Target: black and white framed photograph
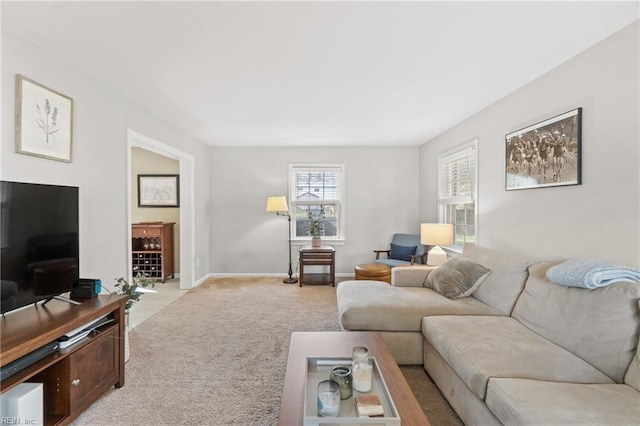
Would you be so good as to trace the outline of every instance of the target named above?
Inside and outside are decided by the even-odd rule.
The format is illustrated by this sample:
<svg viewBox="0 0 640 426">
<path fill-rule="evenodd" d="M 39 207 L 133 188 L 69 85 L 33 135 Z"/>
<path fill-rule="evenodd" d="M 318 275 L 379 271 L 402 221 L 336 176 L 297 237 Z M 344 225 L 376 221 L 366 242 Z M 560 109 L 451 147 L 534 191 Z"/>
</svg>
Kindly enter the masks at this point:
<svg viewBox="0 0 640 426">
<path fill-rule="evenodd" d="M 179 207 L 179 175 L 158 174 L 154 175 L 150 174 L 138 175 L 138 207 Z"/>
<path fill-rule="evenodd" d="M 72 162 L 73 99 L 56 91 L 18 74 L 16 78 L 16 122 L 15 126 L 16 140 L 16 152 L 59 161 Z"/>
<path fill-rule="evenodd" d="M 506 135 L 506 190 L 514 190 L 573 185 L 581 185 L 581 122 L 582 108 L 578 108 Z"/>
</svg>

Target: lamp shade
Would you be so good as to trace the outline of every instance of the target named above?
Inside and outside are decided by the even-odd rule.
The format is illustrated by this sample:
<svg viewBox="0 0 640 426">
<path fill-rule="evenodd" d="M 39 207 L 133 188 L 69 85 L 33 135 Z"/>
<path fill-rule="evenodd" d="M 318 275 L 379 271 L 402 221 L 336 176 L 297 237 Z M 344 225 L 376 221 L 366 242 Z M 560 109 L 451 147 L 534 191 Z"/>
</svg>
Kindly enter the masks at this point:
<svg viewBox="0 0 640 426">
<path fill-rule="evenodd" d="M 288 212 L 288 205 L 285 196 L 269 196 L 267 200 L 266 211 L 269 212 Z"/>
<path fill-rule="evenodd" d="M 449 245 L 453 243 L 453 224 L 433 223 L 426 223 L 421 225 L 421 244 L 433 246 Z"/>
</svg>

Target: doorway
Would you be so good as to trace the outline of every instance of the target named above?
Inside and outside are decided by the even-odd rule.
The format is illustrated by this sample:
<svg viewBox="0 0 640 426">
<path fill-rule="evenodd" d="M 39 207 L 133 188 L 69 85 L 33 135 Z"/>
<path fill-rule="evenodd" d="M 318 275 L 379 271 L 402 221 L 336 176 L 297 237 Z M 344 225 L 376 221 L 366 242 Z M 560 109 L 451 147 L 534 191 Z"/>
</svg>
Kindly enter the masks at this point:
<svg viewBox="0 0 640 426">
<path fill-rule="evenodd" d="M 144 295 L 131 312 L 129 326 L 133 328 L 184 294 L 189 289 L 194 287 L 194 266 L 193 257 L 195 240 L 193 219 L 194 205 L 194 160 L 193 156 L 131 130 L 128 130 L 127 170 L 128 216 L 128 264 L 129 278 L 133 279 L 132 242 L 132 224 L 141 221 L 157 221 L 176 224 L 178 238 L 174 238 L 174 251 L 176 255 L 174 261 L 174 278 L 162 283 L 156 283 L 156 293 Z M 179 178 L 179 208 L 171 208 L 149 209 L 145 212 L 138 208 L 137 197 L 138 174 L 147 170 L 135 162 L 140 160 L 155 162 L 157 168 L 152 170 L 158 174 L 177 174 Z"/>
<path fill-rule="evenodd" d="M 173 243 L 179 248 L 178 269 L 180 273 L 180 289 L 184 290 L 194 288 L 194 278 L 195 274 L 193 258 L 195 250 L 194 219 L 194 157 L 173 147 L 150 138 L 132 130 L 128 130 L 127 172 L 128 176 L 127 189 L 129 203 L 128 210 L 128 254 L 132 251 L 131 240 L 131 231 L 133 203 L 132 185 L 137 185 L 137 177 L 132 174 L 132 153 L 135 148 L 141 148 L 145 150 L 177 161 L 178 165 L 180 202 L 179 215 L 180 231 L 178 240 Z M 128 255 L 128 270 L 132 279 L 132 258 Z"/>
</svg>

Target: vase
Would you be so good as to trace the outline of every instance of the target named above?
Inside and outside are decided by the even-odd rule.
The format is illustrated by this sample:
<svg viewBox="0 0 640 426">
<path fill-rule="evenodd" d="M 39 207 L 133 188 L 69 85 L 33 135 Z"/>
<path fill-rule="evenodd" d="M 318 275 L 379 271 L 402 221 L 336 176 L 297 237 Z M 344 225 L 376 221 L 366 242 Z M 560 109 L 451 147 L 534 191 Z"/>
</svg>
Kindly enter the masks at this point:
<svg viewBox="0 0 640 426">
<path fill-rule="evenodd" d="M 125 323 L 124 344 L 124 355 L 125 363 L 127 363 L 129 359 L 130 355 L 129 340 L 129 315 L 130 315 L 129 311 L 125 311 Z"/>
<path fill-rule="evenodd" d="M 316 248 L 321 246 L 321 238 L 316 236 L 317 237 L 312 237 L 311 242 L 312 247 Z"/>
</svg>

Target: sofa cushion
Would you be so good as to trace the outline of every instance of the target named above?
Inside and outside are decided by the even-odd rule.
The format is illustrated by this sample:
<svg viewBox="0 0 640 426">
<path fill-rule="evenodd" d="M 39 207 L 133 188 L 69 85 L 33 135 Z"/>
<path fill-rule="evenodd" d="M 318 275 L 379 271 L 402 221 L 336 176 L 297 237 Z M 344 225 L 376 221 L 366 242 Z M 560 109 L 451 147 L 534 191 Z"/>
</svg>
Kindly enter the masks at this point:
<svg viewBox="0 0 640 426">
<path fill-rule="evenodd" d="M 338 284 L 337 293 L 338 314 L 342 328 L 349 330 L 402 331 L 411 331 L 420 332 L 423 316 L 449 314 L 458 315 L 462 314 L 481 315 L 501 315 L 500 311 L 472 298 L 453 300 L 448 299 L 431 290 L 420 287 L 395 287 L 378 281 L 359 280 L 355 281 L 344 281 Z"/>
<path fill-rule="evenodd" d="M 402 260 L 394 259 L 386 258 L 388 259 L 376 259 L 371 262 L 376 263 L 387 265 L 391 268 L 393 268 L 397 266 L 406 266 L 410 265 L 410 262 Z"/>
<path fill-rule="evenodd" d="M 403 260 L 408 262 L 411 260 L 411 256 L 415 255 L 417 246 L 403 246 L 392 243 L 390 245 L 389 259 Z"/>
<path fill-rule="evenodd" d="M 430 273 L 425 280 L 425 287 L 429 288 L 450 299 L 456 299 L 471 295 L 489 274 L 490 270 L 481 265 L 461 256 L 456 256 L 451 258 Z"/>
<path fill-rule="evenodd" d="M 541 337 L 525 327 L 513 318 L 504 316 L 447 316 L 424 317 L 422 331 L 428 341 L 457 373 L 474 394 L 484 400 L 488 379 L 494 377 L 529 378 L 539 380 L 585 383 L 612 383 L 611 379 L 573 354 Z"/>
<path fill-rule="evenodd" d="M 634 355 L 631 363 L 625 375 L 624 383 L 630 386 L 639 391 L 640 391 L 640 353 L 639 355 L 640 347 L 640 341 Z M 640 306 L 640 300 L 638 304 Z"/>
<path fill-rule="evenodd" d="M 500 310 L 507 315 L 510 315 L 514 305 L 524 286 L 528 275 L 528 266 L 534 263 L 532 259 L 504 254 L 494 250 L 471 243 L 466 243 L 463 249 L 462 255 L 467 258 L 491 270 L 490 274 L 473 294 L 474 297 Z"/>
<path fill-rule="evenodd" d="M 546 279 L 546 271 L 554 264 L 546 263 L 531 266 L 527 284 L 514 309 L 512 316 L 536 333 L 577 355 L 610 377 L 617 383 L 621 383 L 636 351 L 640 324 L 638 309 L 638 299 L 640 299 L 640 284 L 623 282 L 592 290 L 559 286 Z"/>
<path fill-rule="evenodd" d="M 489 380 L 486 402 L 493 413 L 505 425 L 582 425 L 640 425 L 640 396 L 637 391 L 628 386 L 619 384 L 583 384 L 550 382 L 531 380 L 493 378 Z"/>
</svg>

